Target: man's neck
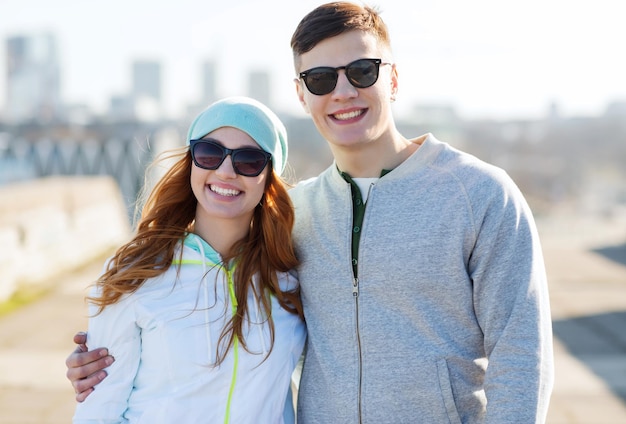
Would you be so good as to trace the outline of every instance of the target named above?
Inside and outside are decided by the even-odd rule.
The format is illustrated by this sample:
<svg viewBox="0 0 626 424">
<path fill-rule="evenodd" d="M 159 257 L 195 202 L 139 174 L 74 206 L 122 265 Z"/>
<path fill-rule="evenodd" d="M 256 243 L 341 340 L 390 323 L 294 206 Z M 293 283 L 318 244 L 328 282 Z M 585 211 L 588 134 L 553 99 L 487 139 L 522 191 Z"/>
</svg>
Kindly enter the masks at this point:
<svg viewBox="0 0 626 424">
<path fill-rule="evenodd" d="M 410 140 L 399 137 L 395 140 L 383 143 L 376 143 L 360 146 L 354 149 L 347 149 L 335 146 L 331 146 L 335 160 L 340 171 L 347 173 L 353 178 L 376 178 L 380 177 L 383 170 L 391 170 L 395 168 L 403 162 L 412 154 L 416 151 L 425 139 L 426 135 Z"/>
</svg>

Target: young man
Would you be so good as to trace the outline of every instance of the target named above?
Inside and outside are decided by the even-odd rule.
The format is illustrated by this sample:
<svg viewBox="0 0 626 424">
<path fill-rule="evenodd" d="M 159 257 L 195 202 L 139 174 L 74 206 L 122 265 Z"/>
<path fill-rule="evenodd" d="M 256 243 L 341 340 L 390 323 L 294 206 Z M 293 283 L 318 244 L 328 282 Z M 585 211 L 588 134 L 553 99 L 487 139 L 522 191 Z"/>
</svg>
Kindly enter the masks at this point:
<svg viewBox="0 0 626 424">
<path fill-rule="evenodd" d="M 341 2 L 322 5 L 302 19 L 292 38 L 298 98 L 331 148 L 336 162 L 319 176 L 299 184 L 290 192 L 296 211 L 294 239 L 301 264 L 298 269 L 308 332 L 308 341 L 298 399 L 299 424 L 408 422 L 417 423 L 537 423 L 545 421 L 553 380 L 552 336 L 546 277 L 540 244 L 532 215 L 521 193 L 505 172 L 457 150 L 428 134 L 407 140 L 395 127 L 391 105 L 398 90 L 398 73 L 393 60 L 387 28 L 375 10 L 350 3 Z M 79 354 L 80 347 L 68 359 L 68 376 L 82 399 L 105 373 L 99 370 L 110 356 L 93 363 L 100 351 Z"/>
</svg>

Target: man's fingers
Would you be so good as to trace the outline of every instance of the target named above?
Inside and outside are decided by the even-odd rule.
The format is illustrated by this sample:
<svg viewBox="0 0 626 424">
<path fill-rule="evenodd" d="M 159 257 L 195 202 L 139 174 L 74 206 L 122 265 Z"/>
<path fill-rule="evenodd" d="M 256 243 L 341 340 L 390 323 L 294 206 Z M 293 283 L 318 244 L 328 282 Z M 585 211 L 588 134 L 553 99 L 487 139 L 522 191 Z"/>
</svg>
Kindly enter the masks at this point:
<svg viewBox="0 0 626 424">
<path fill-rule="evenodd" d="M 111 364 L 112 360 L 105 365 L 104 361 L 108 358 L 113 359 L 108 354 L 108 350 L 104 348 L 95 349 L 91 351 L 84 351 L 82 346 L 80 345 L 66 358 L 66 365 L 68 369 L 80 367 L 83 367 L 95 362 L 100 362 L 96 369 L 91 368 L 89 372 L 77 378 L 82 378 L 92 373 L 96 370 L 101 369 Z"/>
<path fill-rule="evenodd" d="M 87 334 L 84 332 L 79 332 L 75 334 L 73 338 L 74 343 L 78 345 L 86 345 L 87 339 Z M 85 352 L 88 349 L 84 349 Z"/>
<path fill-rule="evenodd" d="M 83 402 L 100 382 L 105 378 L 107 374 L 103 369 L 109 366 L 114 362 L 114 358 L 109 354 L 107 348 L 100 348 L 89 351 L 86 345 L 87 337 L 85 332 L 80 332 L 75 335 L 73 339 L 77 346 L 73 352 L 67 357 L 66 362 L 67 369 L 66 376 L 71 382 L 74 388 L 76 394 L 75 398 L 77 402 Z"/>
<path fill-rule="evenodd" d="M 91 392 L 93 392 L 94 389 L 92 388 L 87 390 L 86 390 L 83 392 L 76 394 L 75 398 L 77 402 L 83 402 Z"/>
<path fill-rule="evenodd" d="M 86 352 L 82 353 L 73 353 L 67 361 L 68 367 L 66 377 L 73 383 L 77 381 L 91 376 L 95 373 L 107 367 L 113 363 L 114 359 L 112 356 L 99 357 L 99 359 L 90 362 L 86 360 L 82 359 L 71 360 L 71 356 L 85 355 L 92 352 Z M 68 364 L 78 363 L 78 365 L 73 367 Z"/>
<path fill-rule="evenodd" d="M 107 375 L 105 371 L 99 371 L 86 378 L 78 380 L 72 381 L 72 384 L 77 395 L 76 396 L 77 401 L 81 402 L 93 391 L 95 386 L 101 382 Z"/>
<path fill-rule="evenodd" d="M 101 371 L 110 365 L 114 362 L 114 358 L 107 354 L 107 349 L 99 349 L 95 351 L 87 352 L 79 352 L 78 349 L 68 357 L 66 361 L 67 369 L 66 377 L 71 381 L 76 393 L 80 393 L 92 387 L 100 382 L 106 376 L 106 372 Z"/>
</svg>

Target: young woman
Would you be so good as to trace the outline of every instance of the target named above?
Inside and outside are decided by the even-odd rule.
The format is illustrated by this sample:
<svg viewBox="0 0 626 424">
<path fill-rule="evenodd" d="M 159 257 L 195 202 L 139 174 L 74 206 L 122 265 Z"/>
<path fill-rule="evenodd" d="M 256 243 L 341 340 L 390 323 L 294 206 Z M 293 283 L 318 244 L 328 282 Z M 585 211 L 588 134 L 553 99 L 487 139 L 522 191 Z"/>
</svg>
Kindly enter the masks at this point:
<svg viewBox="0 0 626 424">
<path fill-rule="evenodd" d="M 298 264 L 292 247 L 291 234 L 295 215 L 281 176 L 287 160 L 287 136 L 283 125 L 267 107 L 249 98 L 235 97 L 214 103 L 195 119 L 188 132 L 188 146 L 178 160 L 156 185 L 147 198 L 135 237 L 115 253 L 90 295 L 89 346 L 107 346 L 115 360 L 109 368 L 109 375 L 86 401 L 77 405 L 73 423 L 190 423 L 194 422 L 273 423 L 294 422 L 290 388 L 291 375 L 301 354 L 306 336 L 297 279 L 288 272 Z"/>
</svg>

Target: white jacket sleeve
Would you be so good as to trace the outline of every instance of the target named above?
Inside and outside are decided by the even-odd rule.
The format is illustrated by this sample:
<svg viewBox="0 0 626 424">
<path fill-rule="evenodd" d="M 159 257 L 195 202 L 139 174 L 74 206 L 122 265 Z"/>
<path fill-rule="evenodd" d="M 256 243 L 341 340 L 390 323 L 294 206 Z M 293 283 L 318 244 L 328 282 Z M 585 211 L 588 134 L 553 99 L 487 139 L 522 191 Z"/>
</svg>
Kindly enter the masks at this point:
<svg viewBox="0 0 626 424">
<path fill-rule="evenodd" d="M 123 298 L 115 304 L 107 306 L 101 314 L 95 315 L 97 308 L 92 305 L 89 306 L 88 344 L 89 348 L 107 347 L 111 355 L 115 358 L 115 362 L 106 369 L 108 375 L 82 403 L 77 404 L 73 424 L 101 423 L 105 424 L 126 422 L 123 415 L 127 408 L 129 399 L 140 360 L 141 344 L 141 336 L 140 329 L 136 323 L 135 297 L 131 295 Z"/>
</svg>

